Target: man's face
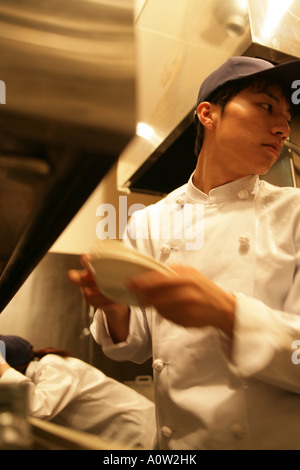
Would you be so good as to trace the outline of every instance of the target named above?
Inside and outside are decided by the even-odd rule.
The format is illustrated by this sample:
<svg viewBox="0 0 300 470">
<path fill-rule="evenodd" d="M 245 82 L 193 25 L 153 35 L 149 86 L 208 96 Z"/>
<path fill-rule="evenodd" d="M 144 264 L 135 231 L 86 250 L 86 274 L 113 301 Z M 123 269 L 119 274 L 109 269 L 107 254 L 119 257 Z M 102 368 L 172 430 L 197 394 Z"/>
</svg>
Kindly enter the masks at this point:
<svg viewBox="0 0 300 470">
<path fill-rule="evenodd" d="M 216 149 L 227 168 L 235 178 L 254 174 L 266 174 L 278 158 L 281 150 L 290 132 L 289 123 L 291 117 L 288 103 L 282 95 L 280 87 L 270 86 L 261 91 L 256 88 L 248 88 L 242 91 L 228 102 L 222 114 L 219 106 L 213 105 L 212 111 L 215 121 L 215 141 Z"/>
</svg>

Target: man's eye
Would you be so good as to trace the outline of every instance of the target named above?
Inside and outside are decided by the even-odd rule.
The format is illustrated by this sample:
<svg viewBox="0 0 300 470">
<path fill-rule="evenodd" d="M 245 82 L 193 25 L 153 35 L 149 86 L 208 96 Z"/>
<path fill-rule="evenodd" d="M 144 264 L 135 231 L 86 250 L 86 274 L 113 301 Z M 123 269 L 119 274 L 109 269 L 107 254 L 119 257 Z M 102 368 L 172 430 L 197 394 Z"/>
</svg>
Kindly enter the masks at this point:
<svg viewBox="0 0 300 470">
<path fill-rule="evenodd" d="M 273 108 L 272 104 L 268 103 L 262 103 L 262 107 L 267 110 L 271 112 L 272 112 Z"/>
</svg>

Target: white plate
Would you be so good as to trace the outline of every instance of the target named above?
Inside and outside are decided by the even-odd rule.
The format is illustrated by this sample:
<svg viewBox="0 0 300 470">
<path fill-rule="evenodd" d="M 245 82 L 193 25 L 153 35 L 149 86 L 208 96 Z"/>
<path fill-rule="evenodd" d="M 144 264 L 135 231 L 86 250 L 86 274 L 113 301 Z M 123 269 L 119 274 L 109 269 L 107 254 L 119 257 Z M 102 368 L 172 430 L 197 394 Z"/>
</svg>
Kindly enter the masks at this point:
<svg viewBox="0 0 300 470">
<path fill-rule="evenodd" d="M 97 244 L 89 264 L 98 287 L 103 294 L 109 298 L 119 303 L 124 303 L 128 305 L 139 305 L 137 297 L 126 289 L 126 283 L 134 276 L 150 270 L 155 270 L 169 276 L 176 274 L 172 270 L 165 265 L 148 256 L 130 248 L 126 247 L 119 242 L 111 240 L 104 240 Z"/>
</svg>

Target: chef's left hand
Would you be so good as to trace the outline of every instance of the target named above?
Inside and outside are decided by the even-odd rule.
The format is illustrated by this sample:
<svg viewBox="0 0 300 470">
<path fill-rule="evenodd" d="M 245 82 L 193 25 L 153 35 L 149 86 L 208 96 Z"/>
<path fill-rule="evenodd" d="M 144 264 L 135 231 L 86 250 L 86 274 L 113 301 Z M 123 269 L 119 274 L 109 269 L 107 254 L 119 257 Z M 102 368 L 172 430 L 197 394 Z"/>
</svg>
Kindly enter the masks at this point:
<svg viewBox="0 0 300 470">
<path fill-rule="evenodd" d="M 235 305 L 235 297 L 222 289 L 196 269 L 189 266 L 170 266 L 178 274 L 168 277 L 156 271 L 152 271 L 136 276 L 130 280 L 128 287 L 130 291 L 135 293 L 139 297 L 141 306 L 154 306 L 161 315 L 177 324 L 186 327 L 198 327 L 213 326 L 222 330 L 231 337 L 233 332 Z"/>
</svg>

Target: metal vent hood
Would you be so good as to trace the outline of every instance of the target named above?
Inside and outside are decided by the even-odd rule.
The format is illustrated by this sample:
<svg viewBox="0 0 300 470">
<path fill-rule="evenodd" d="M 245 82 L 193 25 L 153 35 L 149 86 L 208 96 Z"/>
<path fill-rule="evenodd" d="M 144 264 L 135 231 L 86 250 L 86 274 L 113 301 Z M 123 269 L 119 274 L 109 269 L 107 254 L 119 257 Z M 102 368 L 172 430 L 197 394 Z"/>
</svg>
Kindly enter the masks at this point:
<svg viewBox="0 0 300 470">
<path fill-rule="evenodd" d="M 125 192 L 140 192 L 164 195 L 187 181 L 195 166 L 194 144 L 195 134 L 193 119 L 195 101 L 202 80 L 229 57 L 235 55 L 244 55 L 264 58 L 276 63 L 300 57 L 300 0 L 289 0 L 285 2 L 274 0 L 208 0 L 204 1 L 192 0 L 181 1 L 167 0 L 148 0 L 139 11 L 136 20 L 136 33 L 138 49 L 138 124 L 135 136 L 120 157 L 118 165 L 118 189 Z M 265 178 L 275 184 L 284 185 L 296 185 L 295 171 L 299 171 L 299 157 L 297 152 L 285 147 L 278 161 Z M 297 158 L 297 168 L 292 162 Z M 293 140 L 293 131 L 289 139 Z M 296 127 L 300 129 L 299 120 Z"/>
<path fill-rule="evenodd" d="M 0 0 L 0 83 L 1 87 L 0 126 L 0 313 L 74 216 L 134 135 L 136 119 L 135 110 L 135 54 L 133 4 L 131 0 L 50 0 L 42 2 L 37 0 Z"/>
</svg>

